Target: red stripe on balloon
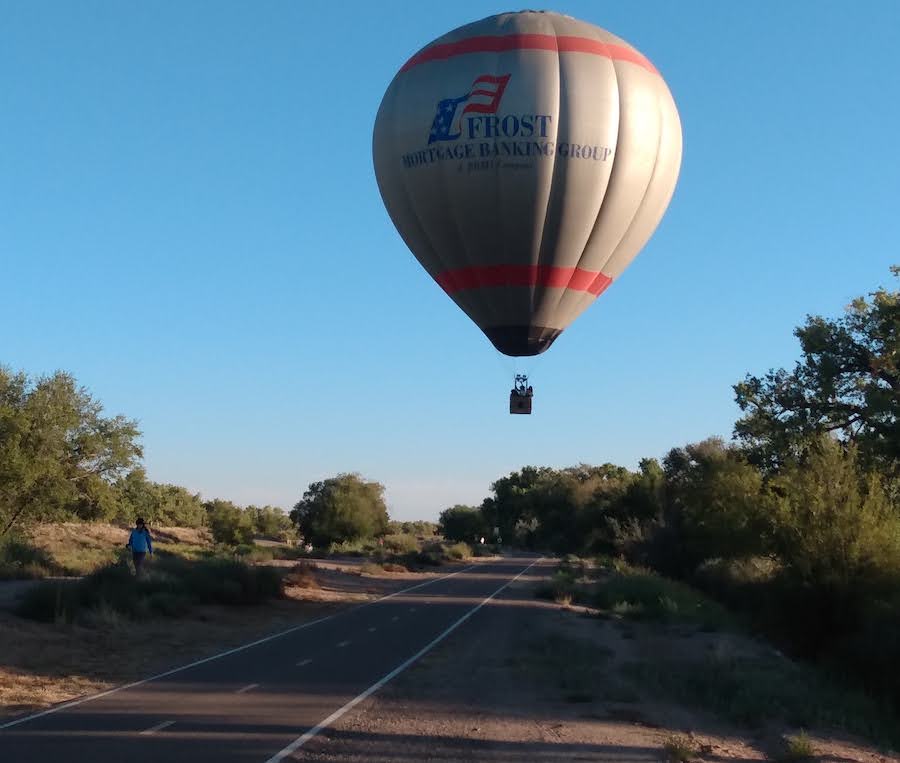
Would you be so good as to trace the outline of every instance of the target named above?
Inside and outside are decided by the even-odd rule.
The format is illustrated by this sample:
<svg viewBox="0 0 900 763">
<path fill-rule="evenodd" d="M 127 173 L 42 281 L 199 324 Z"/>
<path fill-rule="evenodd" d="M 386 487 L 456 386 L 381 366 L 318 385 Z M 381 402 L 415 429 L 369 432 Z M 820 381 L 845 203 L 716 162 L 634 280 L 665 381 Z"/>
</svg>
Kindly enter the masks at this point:
<svg viewBox="0 0 900 763">
<path fill-rule="evenodd" d="M 591 293 L 596 296 L 600 295 L 613 280 L 601 272 L 589 271 L 574 267 L 565 267 L 538 265 L 491 265 L 469 267 L 445 271 L 437 275 L 434 280 L 449 294 L 468 289 L 487 287 L 511 286 L 564 288 Z"/>
<path fill-rule="evenodd" d="M 431 61 L 448 59 L 456 56 L 474 53 L 497 53 L 515 50 L 543 50 L 564 53 L 572 52 L 593 54 L 609 58 L 634 63 L 654 73 L 659 74 L 651 62 L 638 52 L 628 47 L 588 38 L 539 34 L 515 34 L 513 35 L 496 35 L 474 37 L 451 43 L 434 45 L 418 53 L 406 62 L 400 71 L 405 71 L 417 65 Z"/>
</svg>

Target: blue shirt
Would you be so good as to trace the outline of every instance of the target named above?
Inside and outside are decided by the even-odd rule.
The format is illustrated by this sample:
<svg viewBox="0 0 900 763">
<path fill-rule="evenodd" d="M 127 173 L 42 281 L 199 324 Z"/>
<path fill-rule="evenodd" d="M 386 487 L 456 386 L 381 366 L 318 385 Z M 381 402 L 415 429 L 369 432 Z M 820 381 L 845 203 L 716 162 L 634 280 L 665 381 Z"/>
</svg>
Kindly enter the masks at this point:
<svg viewBox="0 0 900 763">
<path fill-rule="evenodd" d="M 134 553 L 144 553 L 148 552 L 152 553 L 152 541 L 148 530 L 145 528 L 140 530 L 136 529 L 132 529 L 128 543 Z"/>
</svg>

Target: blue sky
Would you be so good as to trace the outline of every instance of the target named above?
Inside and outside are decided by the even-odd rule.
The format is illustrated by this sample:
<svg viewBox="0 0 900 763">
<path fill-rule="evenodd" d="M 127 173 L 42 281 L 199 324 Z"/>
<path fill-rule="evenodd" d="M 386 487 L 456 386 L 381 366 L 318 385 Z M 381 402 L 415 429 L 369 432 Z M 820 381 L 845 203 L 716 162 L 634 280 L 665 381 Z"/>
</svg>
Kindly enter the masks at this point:
<svg viewBox="0 0 900 763">
<path fill-rule="evenodd" d="M 510 7 L 466 0 L 451 4 L 298 2 L 0 2 L 0 363 L 36 374 L 68 369 L 114 412 L 139 419 L 150 477 L 242 503 L 294 504 L 310 481 L 352 470 L 384 483 L 394 518 L 431 518 L 452 503 L 480 501 L 494 479 L 526 464 L 618 463 L 626 465 L 713 434 L 729 437 L 737 412 L 730 386 L 746 374 L 793 363 L 799 351 L 791 330 L 809 313 L 836 315 L 852 297 L 889 282 L 888 265 L 900 261 L 900 162 L 898 158 L 900 2 L 569 2 L 552 8 L 607 28 L 632 43 L 658 66 L 680 106 L 685 146 L 680 184 L 662 226 L 629 270 L 541 358 L 518 367 L 531 371 L 536 393 L 533 417 L 511 417 L 504 410 L 515 362 L 500 355 L 428 277 L 402 244 L 381 203 L 371 165 L 371 129 L 384 88 L 409 55 L 447 30 Z"/>
</svg>

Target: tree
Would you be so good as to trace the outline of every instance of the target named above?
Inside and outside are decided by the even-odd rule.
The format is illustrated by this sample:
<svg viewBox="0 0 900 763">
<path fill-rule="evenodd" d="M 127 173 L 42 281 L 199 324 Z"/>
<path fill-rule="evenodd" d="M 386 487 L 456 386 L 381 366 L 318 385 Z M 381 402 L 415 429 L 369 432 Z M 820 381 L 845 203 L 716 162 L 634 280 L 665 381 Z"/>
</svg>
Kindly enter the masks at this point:
<svg viewBox="0 0 900 763">
<path fill-rule="evenodd" d="M 384 499 L 384 486 L 379 483 L 364 480 L 359 474 L 345 473 L 310 485 L 294 508 L 290 515 L 304 539 L 318 546 L 339 542 L 372 538 L 387 532 L 389 519 Z"/>
<path fill-rule="evenodd" d="M 762 484 L 762 473 L 748 462 L 739 448 L 727 446 L 720 438 L 710 438 L 704 441 L 671 450 L 664 459 L 666 481 L 667 519 L 679 536 L 683 562 L 689 572 L 703 561 L 713 558 L 733 559 L 762 553 L 766 550 L 760 508 Z"/>
<path fill-rule="evenodd" d="M 130 522 L 139 515 L 149 522 L 165 526 L 198 527 L 206 525 L 207 513 L 199 494 L 193 494 L 183 487 L 149 481 L 143 468 L 135 468 L 115 484 L 117 496 L 117 518 Z"/>
<path fill-rule="evenodd" d="M 102 406 L 68 374 L 62 372 L 32 380 L 25 375 L 0 368 L 0 524 L 0 537 L 17 522 L 71 516 L 87 519 L 107 517 L 115 513 L 115 494 L 112 485 L 137 463 L 142 454 L 136 423 L 121 416 L 104 417 Z"/>
<path fill-rule="evenodd" d="M 783 369 L 769 371 L 763 378 L 750 375 L 734 387 L 737 403 L 746 415 L 735 424 L 735 435 L 747 448 L 754 461 L 770 471 L 776 470 L 781 464 L 801 456 L 817 434 L 833 433 L 844 440 L 855 442 L 864 461 L 881 468 L 889 475 L 900 476 L 900 307 L 900 292 L 881 288 L 870 294 L 871 299 L 857 298 L 842 317 L 834 321 L 811 315 L 794 333 L 800 340 L 803 357 L 791 373 Z M 894 275 L 900 277 L 900 266 L 891 268 Z"/>
<path fill-rule="evenodd" d="M 245 510 L 251 518 L 254 529 L 257 534 L 267 536 L 271 538 L 280 537 L 286 532 L 292 530 L 293 526 L 290 518 L 281 508 L 270 506 L 257 507 L 250 505 Z"/>
<path fill-rule="evenodd" d="M 238 506 L 229 501 L 218 499 L 214 499 L 204 504 L 207 513 L 208 523 L 214 539 L 218 542 L 231 545 L 249 544 L 253 542 L 254 532 L 252 517 Z"/>
<path fill-rule="evenodd" d="M 489 530 L 487 522 L 481 510 L 475 507 L 463 505 L 456 505 L 441 512 L 438 523 L 439 531 L 447 540 L 456 541 L 472 542 L 477 538 L 487 535 Z"/>
<path fill-rule="evenodd" d="M 824 434 L 818 438 L 801 458 L 784 466 L 780 474 L 772 479 L 768 486 L 766 515 L 778 555 L 791 575 L 799 582 L 857 598 L 874 586 L 886 583 L 886 588 L 895 590 L 900 578 L 900 519 L 894 511 L 880 481 L 860 464 L 856 446 L 840 444 Z"/>
<path fill-rule="evenodd" d="M 491 488 L 494 495 L 485 499 L 481 507 L 489 528 L 498 527 L 501 538 L 513 540 L 517 526 L 533 524 L 534 516 L 529 495 L 541 482 L 553 474 L 554 470 L 547 467 L 524 466 L 520 471 L 510 473 L 507 477 L 500 478 L 492 484 Z"/>
</svg>

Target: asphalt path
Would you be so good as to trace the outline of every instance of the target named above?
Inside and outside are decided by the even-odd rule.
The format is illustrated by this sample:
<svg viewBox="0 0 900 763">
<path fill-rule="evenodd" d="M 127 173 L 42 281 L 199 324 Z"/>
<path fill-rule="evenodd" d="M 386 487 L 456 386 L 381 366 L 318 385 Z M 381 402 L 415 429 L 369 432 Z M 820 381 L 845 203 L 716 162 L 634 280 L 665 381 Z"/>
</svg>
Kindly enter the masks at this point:
<svg viewBox="0 0 900 763">
<path fill-rule="evenodd" d="M 358 606 L 154 678 L 0 725 L 0 761 L 23 763 L 54 761 L 105 763 L 152 763 L 206 762 L 274 763 L 287 759 L 304 744 L 412 664 L 456 629 L 479 629 L 479 610 L 536 560 L 520 557 L 479 563 L 362 606 Z"/>
</svg>

